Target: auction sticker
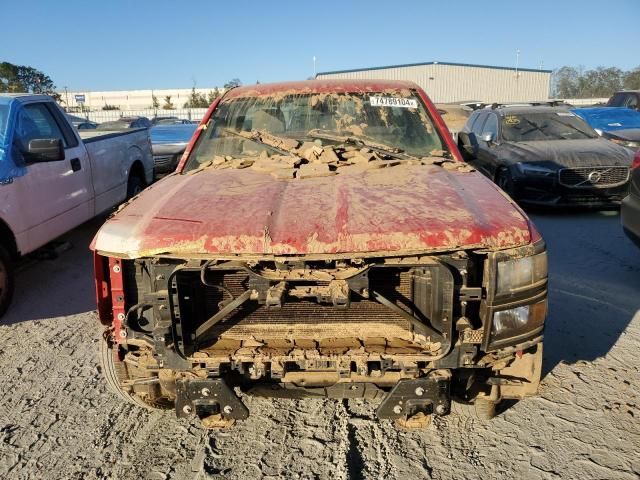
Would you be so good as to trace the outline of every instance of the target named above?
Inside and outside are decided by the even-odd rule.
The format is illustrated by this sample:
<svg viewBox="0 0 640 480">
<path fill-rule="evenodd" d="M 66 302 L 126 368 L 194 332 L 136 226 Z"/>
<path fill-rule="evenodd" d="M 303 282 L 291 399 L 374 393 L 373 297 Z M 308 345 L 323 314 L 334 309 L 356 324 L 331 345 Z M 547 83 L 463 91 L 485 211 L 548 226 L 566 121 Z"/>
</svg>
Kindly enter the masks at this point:
<svg viewBox="0 0 640 480">
<path fill-rule="evenodd" d="M 370 105 L 374 107 L 390 107 L 413 108 L 418 108 L 418 104 L 416 99 L 406 98 L 401 97 L 381 96 L 369 96 L 370 101 Z"/>
</svg>

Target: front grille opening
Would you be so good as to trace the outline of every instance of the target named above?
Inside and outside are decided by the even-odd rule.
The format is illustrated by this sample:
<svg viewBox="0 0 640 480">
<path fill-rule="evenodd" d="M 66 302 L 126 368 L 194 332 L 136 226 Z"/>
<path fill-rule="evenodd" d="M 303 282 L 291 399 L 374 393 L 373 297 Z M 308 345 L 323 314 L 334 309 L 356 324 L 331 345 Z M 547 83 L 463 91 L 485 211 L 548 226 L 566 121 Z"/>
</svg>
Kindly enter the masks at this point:
<svg viewBox="0 0 640 480">
<path fill-rule="evenodd" d="M 608 188 L 614 186 L 621 185 L 628 181 L 629 177 L 629 168 L 625 166 L 607 166 L 603 167 L 586 167 L 566 168 L 559 171 L 559 183 L 567 187 L 574 188 Z"/>
<path fill-rule="evenodd" d="M 350 295 L 351 302 L 349 308 L 342 309 L 310 299 L 285 296 L 282 308 L 269 308 L 251 299 L 235 310 L 198 340 L 198 348 L 223 348 L 234 349 L 251 342 L 255 345 L 265 344 L 274 349 L 289 350 L 296 346 L 302 348 L 325 348 L 337 352 L 361 347 L 363 337 L 371 349 L 384 348 L 390 338 L 400 347 L 407 347 L 406 342 L 412 338 L 411 325 L 403 316 L 374 300 L 368 299 L 352 291 Z M 206 276 L 206 282 L 223 288 L 203 285 L 200 280 L 200 272 L 195 270 L 184 270 L 176 274 L 176 286 L 183 337 L 185 341 L 194 340 L 196 329 L 217 312 L 225 302 L 244 293 L 249 287 L 249 274 L 244 271 L 209 270 Z M 378 292 L 410 314 L 412 310 L 413 278 L 410 268 L 385 268 L 372 268 L 369 275 L 370 289 Z M 295 282 L 296 285 L 323 285 L 323 282 Z"/>
</svg>

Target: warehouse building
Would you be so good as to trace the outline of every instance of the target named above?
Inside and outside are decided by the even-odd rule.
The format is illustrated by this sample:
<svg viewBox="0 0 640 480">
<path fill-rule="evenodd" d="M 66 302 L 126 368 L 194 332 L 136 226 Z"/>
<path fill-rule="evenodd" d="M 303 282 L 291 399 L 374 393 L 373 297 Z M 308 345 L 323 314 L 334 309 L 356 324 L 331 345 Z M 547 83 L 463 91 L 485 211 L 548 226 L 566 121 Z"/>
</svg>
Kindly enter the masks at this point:
<svg viewBox="0 0 640 480">
<path fill-rule="evenodd" d="M 316 79 L 380 79 L 413 81 L 423 88 L 434 102 L 444 103 L 475 100 L 487 102 L 515 102 L 531 100 L 544 100 L 548 98 L 550 90 L 551 70 L 519 69 L 515 68 L 442 62 L 419 63 L 336 71 L 317 73 Z"/>
<path fill-rule="evenodd" d="M 116 107 L 120 110 L 140 110 L 153 108 L 154 96 L 160 108 L 168 101 L 176 108 L 181 108 L 191 98 L 192 92 L 191 88 L 177 89 L 138 90 L 114 91 L 80 91 L 58 90 L 63 105 L 73 110 L 82 107 L 90 111 L 100 110 L 106 106 Z M 217 91 L 221 94 L 225 89 L 213 87 L 209 88 L 195 88 L 195 92 L 206 97 L 212 92 Z"/>
</svg>

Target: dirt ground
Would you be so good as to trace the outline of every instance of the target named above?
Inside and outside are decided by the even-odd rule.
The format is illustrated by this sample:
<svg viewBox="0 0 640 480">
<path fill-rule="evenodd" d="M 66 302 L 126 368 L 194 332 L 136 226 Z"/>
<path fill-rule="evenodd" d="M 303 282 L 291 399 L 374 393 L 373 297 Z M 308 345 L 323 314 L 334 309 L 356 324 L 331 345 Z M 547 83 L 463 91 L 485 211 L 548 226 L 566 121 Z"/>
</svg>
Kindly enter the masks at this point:
<svg viewBox="0 0 640 480">
<path fill-rule="evenodd" d="M 248 398 L 251 417 L 228 432 L 207 432 L 174 417 L 173 412 L 148 412 L 122 403 L 106 389 L 97 362 L 97 342 L 101 332 L 94 311 L 91 258 L 86 248 L 98 224 L 87 224 L 66 236 L 74 246 L 54 260 L 26 262 L 19 273 L 15 304 L 0 326 L 0 479 L 71 478 L 158 479 L 259 478 L 368 479 L 514 479 L 637 479 L 640 474 L 640 253 L 622 234 L 617 213 L 563 213 L 533 214 L 550 248 L 550 316 L 547 324 L 545 350 L 545 375 L 540 396 L 512 405 L 491 422 L 484 423 L 451 416 L 436 420 L 426 431 L 406 433 L 373 418 L 373 404 L 322 400 L 291 401 Z"/>
</svg>

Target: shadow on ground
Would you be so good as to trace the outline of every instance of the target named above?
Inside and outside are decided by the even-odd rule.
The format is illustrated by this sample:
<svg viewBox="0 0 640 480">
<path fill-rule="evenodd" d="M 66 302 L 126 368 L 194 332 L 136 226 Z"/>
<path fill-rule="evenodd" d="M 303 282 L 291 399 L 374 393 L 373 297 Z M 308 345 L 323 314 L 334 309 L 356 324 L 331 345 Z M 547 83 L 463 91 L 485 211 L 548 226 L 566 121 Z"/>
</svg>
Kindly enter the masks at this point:
<svg viewBox="0 0 640 480">
<path fill-rule="evenodd" d="M 618 211 L 599 211 L 580 212 L 562 211 L 531 213 L 531 217 L 546 241 L 549 253 L 549 290 L 550 312 L 545 331 L 545 346 L 544 375 L 560 362 L 592 361 L 607 354 L 640 308 L 640 250 L 623 234 Z"/>
<path fill-rule="evenodd" d="M 70 248 L 50 260 L 34 259 L 43 256 L 37 254 L 21 260 L 17 266 L 15 295 L 13 302 L 5 316 L 0 320 L 0 324 L 8 325 L 31 320 L 51 320 L 56 318 L 90 311 L 96 309 L 92 255 L 89 249 L 89 244 L 103 220 L 95 219 L 64 235 L 60 240 L 70 244 Z"/>
</svg>

